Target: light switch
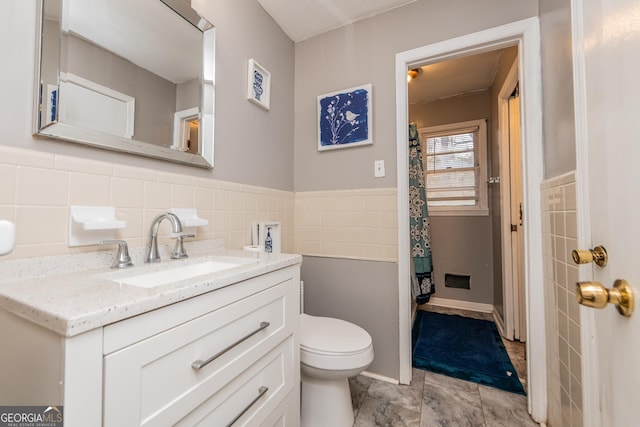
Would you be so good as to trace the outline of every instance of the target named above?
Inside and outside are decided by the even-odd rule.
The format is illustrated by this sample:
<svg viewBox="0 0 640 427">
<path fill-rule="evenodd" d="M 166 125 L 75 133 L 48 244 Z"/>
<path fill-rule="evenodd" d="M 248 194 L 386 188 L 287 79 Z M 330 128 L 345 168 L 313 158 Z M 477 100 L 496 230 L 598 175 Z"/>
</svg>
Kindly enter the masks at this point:
<svg viewBox="0 0 640 427">
<path fill-rule="evenodd" d="M 385 175 L 385 167 L 384 160 L 378 160 L 374 162 L 374 177 L 378 178 L 380 177 L 384 177 Z"/>
</svg>

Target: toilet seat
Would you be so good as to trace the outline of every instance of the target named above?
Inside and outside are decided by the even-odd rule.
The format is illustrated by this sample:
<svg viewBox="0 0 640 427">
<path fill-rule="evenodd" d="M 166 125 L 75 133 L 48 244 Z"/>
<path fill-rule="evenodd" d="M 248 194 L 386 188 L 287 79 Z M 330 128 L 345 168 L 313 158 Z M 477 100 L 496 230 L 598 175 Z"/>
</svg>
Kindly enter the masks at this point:
<svg viewBox="0 0 640 427">
<path fill-rule="evenodd" d="M 315 368 L 327 370 L 350 370 L 356 368 L 368 366 L 373 359 L 372 337 L 365 330 L 358 326 L 343 320 L 333 318 L 319 317 L 300 314 L 300 335 L 301 363 Z"/>
</svg>

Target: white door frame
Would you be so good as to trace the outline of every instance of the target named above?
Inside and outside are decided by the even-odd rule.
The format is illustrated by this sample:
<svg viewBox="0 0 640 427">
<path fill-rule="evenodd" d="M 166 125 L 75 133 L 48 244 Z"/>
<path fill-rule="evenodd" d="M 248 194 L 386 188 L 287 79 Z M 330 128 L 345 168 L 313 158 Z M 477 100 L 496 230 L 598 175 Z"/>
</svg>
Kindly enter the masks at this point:
<svg viewBox="0 0 640 427">
<path fill-rule="evenodd" d="M 523 137 L 523 196 L 527 226 L 525 230 L 525 282 L 537 286 L 526 286 L 528 352 L 527 357 L 529 411 L 536 422 L 546 422 L 547 397 L 546 364 L 546 344 L 544 308 L 540 187 L 543 177 L 542 150 L 542 114 L 539 18 L 533 17 L 501 26 L 410 50 L 396 54 L 396 126 L 397 148 L 398 230 L 399 339 L 400 382 L 407 385 L 411 379 L 411 309 L 408 172 L 408 91 L 406 73 L 409 68 L 454 58 L 498 49 L 516 44 L 519 48 L 519 77 L 522 97 Z"/>
</svg>

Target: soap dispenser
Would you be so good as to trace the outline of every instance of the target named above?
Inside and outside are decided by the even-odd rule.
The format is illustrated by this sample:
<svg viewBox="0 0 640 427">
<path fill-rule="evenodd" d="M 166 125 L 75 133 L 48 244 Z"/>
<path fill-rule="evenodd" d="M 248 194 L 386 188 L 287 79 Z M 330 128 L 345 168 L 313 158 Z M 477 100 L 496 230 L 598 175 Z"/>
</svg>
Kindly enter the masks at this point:
<svg viewBox="0 0 640 427">
<path fill-rule="evenodd" d="M 265 252 L 270 253 L 273 251 L 272 239 L 270 234 L 270 230 L 268 227 L 267 232 L 267 234 L 265 240 Z"/>
</svg>

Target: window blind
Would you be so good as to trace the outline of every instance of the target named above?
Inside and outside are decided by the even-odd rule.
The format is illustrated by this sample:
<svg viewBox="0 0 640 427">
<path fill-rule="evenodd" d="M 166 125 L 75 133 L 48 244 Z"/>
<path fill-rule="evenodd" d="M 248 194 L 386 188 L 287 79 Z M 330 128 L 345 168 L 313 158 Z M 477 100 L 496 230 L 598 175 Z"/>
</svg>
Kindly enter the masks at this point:
<svg viewBox="0 0 640 427">
<path fill-rule="evenodd" d="M 426 133 L 421 135 L 423 158 L 427 190 L 427 201 L 429 206 L 477 206 L 479 202 L 479 196 L 478 177 L 479 173 L 478 146 L 478 136 L 479 128 L 475 126 L 470 128 L 452 129 L 437 133 Z"/>
</svg>

